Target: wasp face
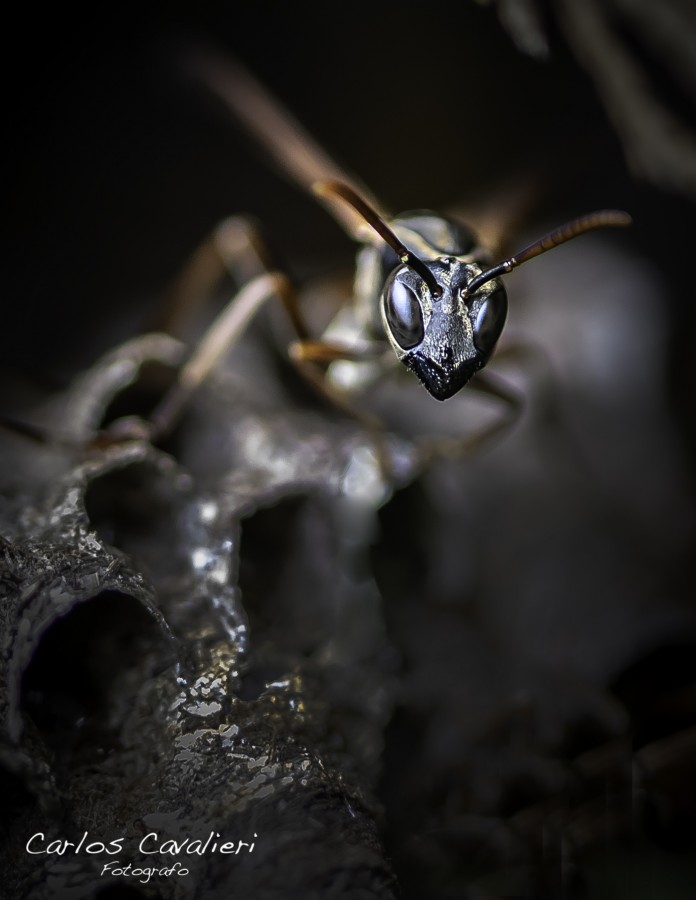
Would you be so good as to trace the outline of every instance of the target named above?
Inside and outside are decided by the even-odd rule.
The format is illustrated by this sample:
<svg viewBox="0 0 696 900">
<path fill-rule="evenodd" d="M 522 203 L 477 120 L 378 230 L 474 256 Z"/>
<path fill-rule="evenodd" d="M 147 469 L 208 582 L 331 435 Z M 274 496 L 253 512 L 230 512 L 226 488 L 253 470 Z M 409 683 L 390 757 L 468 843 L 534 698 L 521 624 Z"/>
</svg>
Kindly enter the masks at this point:
<svg viewBox="0 0 696 900">
<path fill-rule="evenodd" d="M 461 389 L 477 371 L 485 365 L 491 355 L 504 326 L 507 310 L 506 292 L 499 280 L 493 279 L 469 297 L 464 294 L 467 283 L 481 271 L 479 266 L 462 262 L 455 258 L 444 257 L 426 264 L 441 290 L 436 297 L 415 271 L 406 265 L 397 268 L 387 280 L 382 298 L 381 310 L 384 329 L 399 359 L 416 374 L 432 396 L 439 400 L 448 399 Z"/>
</svg>

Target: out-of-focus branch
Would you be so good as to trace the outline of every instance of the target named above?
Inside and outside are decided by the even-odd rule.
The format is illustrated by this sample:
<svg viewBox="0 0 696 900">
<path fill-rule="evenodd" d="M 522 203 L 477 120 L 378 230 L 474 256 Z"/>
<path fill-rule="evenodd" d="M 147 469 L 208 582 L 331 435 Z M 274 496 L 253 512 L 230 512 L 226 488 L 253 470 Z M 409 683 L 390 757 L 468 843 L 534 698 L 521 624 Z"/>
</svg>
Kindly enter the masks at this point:
<svg viewBox="0 0 696 900">
<path fill-rule="evenodd" d="M 623 145 L 628 160 L 635 172 L 655 183 L 696 197 L 696 130 L 680 110 L 669 105 L 658 91 L 655 67 L 672 80 L 676 90 L 688 98 L 696 98 L 696 14 L 690 0 L 666 0 L 658 4 L 651 0 L 552 0 L 551 10 L 570 48 L 592 79 Z M 538 0 L 525 0 L 521 5 L 512 0 L 497 0 L 496 6 L 502 23 L 509 30 L 520 49 L 537 57 L 543 57 L 547 50 Z M 626 39 L 629 35 L 636 41 L 632 44 Z M 647 50 L 644 57 L 639 48 Z"/>
<path fill-rule="evenodd" d="M 627 157 L 635 170 L 651 180 L 696 195 L 696 135 L 669 109 L 660 102 L 647 73 L 609 25 L 605 9 L 595 0 L 558 0 L 559 20 L 570 45 L 595 82 L 608 112 L 622 140 Z M 673 29 L 663 33 L 674 41 L 677 33 L 681 37 L 673 43 L 660 44 L 661 56 L 668 57 L 673 53 L 680 57 L 684 52 L 682 41 L 689 37 L 688 32 Z M 650 33 L 650 23 L 660 16 L 660 4 L 652 4 L 651 12 L 644 8 L 641 20 L 646 34 Z M 689 38 L 696 41 L 696 36 L 692 30 Z"/>
</svg>

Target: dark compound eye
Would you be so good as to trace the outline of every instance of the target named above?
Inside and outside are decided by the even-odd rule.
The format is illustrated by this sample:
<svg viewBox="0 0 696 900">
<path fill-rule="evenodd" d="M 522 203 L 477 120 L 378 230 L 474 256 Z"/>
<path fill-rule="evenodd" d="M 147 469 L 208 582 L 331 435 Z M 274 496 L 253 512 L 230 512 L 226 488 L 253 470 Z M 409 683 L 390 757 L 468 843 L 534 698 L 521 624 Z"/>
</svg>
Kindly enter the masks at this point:
<svg viewBox="0 0 696 900">
<path fill-rule="evenodd" d="M 424 326 L 421 306 L 415 291 L 405 283 L 394 280 L 388 288 L 385 297 L 385 313 L 387 322 L 394 339 L 402 349 L 407 350 L 420 344 L 424 336 Z"/>
<path fill-rule="evenodd" d="M 480 306 L 473 329 L 474 343 L 477 349 L 483 356 L 488 357 L 492 352 L 502 332 L 507 312 L 507 297 L 504 288 L 500 287 L 489 294 Z"/>
</svg>

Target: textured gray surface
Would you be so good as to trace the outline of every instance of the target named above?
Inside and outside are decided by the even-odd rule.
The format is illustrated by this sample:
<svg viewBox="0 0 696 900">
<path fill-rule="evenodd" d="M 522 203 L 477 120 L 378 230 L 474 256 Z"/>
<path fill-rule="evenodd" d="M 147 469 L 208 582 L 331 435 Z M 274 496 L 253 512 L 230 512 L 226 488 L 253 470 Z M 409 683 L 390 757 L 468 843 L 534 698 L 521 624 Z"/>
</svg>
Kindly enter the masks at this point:
<svg viewBox="0 0 696 900">
<path fill-rule="evenodd" d="M 73 26 L 63 9 L 27 10 L 25 62 L 6 79 L 10 243 L 4 270 L 2 412 L 33 415 L 63 430 L 66 405 L 48 411 L 20 374 L 74 374 L 129 335 L 147 330 L 156 300 L 202 236 L 224 216 L 249 210 L 259 218 L 300 284 L 339 270 L 350 279 L 352 247 L 320 209 L 283 180 L 172 71 L 167 35 L 191 36 L 191 23 L 243 58 L 333 153 L 368 182 L 391 211 L 422 206 L 461 210 L 465 222 L 489 222 L 510 251 L 585 209 L 609 204 L 630 210 L 636 223 L 630 232 L 564 248 L 511 276 L 508 338 L 535 348 L 520 372 L 494 361 L 528 398 L 524 421 L 505 443 L 474 460 L 439 466 L 374 512 L 379 489 L 348 515 L 332 459 L 336 447 L 355 460 L 348 484 L 375 470 L 363 434 L 322 407 L 300 403 L 275 353 L 236 348 L 243 378 L 228 375 L 200 397 L 172 444 L 176 467 L 155 453 L 140 465 L 114 466 L 88 503 L 102 561 L 125 550 L 122 571 L 141 574 L 176 639 L 173 647 L 137 591 L 84 604 L 44 632 L 20 709 L 21 737 L 2 739 L 2 865 L 20 896 L 40 886 L 45 866 L 27 860 L 21 835 L 40 826 L 56 837 L 88 820 L 90 836 L 147 830 L 139 816 L 174 813 L 183 765 L 173 763 L 178 723 L 160 760 L 132 748 L 150 748 L 170 710 L 148 716 L 142 739 L 136 727 L 149 688 L 172 701 L 186 690 L 171 673 L 178 660 L 190 673 L 212 672 L 216 647 L 229 652 L 241 602 L 249 621 L 239 683 L 230 678 L 235 715 L 248 717 L 268 681 L 287 699 L 284 678 L 299 657 L 317 731 L 304 724 L 296 745 L 261 732 L 249 759 L 275 752 L 254 773 L 311 747 L 312 785 L 327 785 L 302 829 L 261 796 L 264 825 L 252 857 L 210 858 L 208 880 L 254 895 L 308 895 L 294 851 L 324 845 L 325 882 L 349 896 L 357 862 L 378 830 L 407 900 L 524 896 L 690 900 L 694 895 L 694 507 L 693 207 L 668 164 L 669 192 L 632 175 L 606 114 L 600 82 L 593 88 L 554 14 L 569 4 L 525 4 L 549 12 L 544 32 L 551 54 L 543 65 L 519 55 L 490 8 L 434 1 L 417 19 L 388 3 L 336 6 L 332 34 L 311 4 L 276 4 L 271 28 L 265 4 L 191 11 L 186 21 L 99 7 L 92 28 Z M 84 457 L 36 446 L 2 435 L 2 531 L 15 547 L 36 530 Z M 613 30 L 645 77 L 637 92 L 662 102 L 693 130 L 692 103 L 658 53 L 663 37 L 640 26 L 631 39 Z M 468 428 L 474 399 L 425 404 L 417 386 L 407 382 L 384 403 L 397 432 Z M 211 611 L 209 589 L 183 589 L 208 580 L 193 565 L 194 538 L 220 555 L 221 540 L 238 545 L 240 595 Z M 222 709 L 210 734 L 192 713 L 193 754 L 220 784 L 212 755 L 229 753 Z M 89 646 L 99 691 L 75 696 L 64 660 L 81 660 Z M 297 492 L 284 493 L 298 462 L 284 475 L 273 465 L 294 447 L 308 456 Z M 362 829 L 358 847 L 331 844 L 330 815 Z M 85 385 L 97 405 L 70 420 L 84 440 L 100 416 L 101 399 Z M 671 139 L 646 118 L 643 149 L 664 149 Z M 362 610 L 340 600 L 352 580 L 361 586 Z M 200 771 L 184 810 L 209 797 Z M 224 778 L 208 809 L 216 815 L 231 789 Z M 214 522 L 223 501 L 245 517 Z M 385 873 L 381 848 L 363 873 Z M 369 809 L 376 794 L 385 814 L 352 818 Z M 118 665 L 107 638 L 121 627 Z M 660 16 L 673 4 L 633 3 Z M 375 623 L 374 578 L 385 620 Z M 131 492 L 149 499 L 131 516 Z M 383 755 L 376 747 L 391 708 Z M 185 522 L 193 529 L 190 544 L 177 532 Z M 161 833 L 186 826 L 166 818 Z M 377 755 L 384 774 L 374 792 Z M 177 776 L 153 783 L 154 770 Z M 34 572 L 35 553 L 18 574 Z M 89 813 L 89 792 L 103 819 Z M 134 890 L 124 878 L 112 892 Z M 36 513 L 18 522 L 17 507 Z"/>
<path fill-rule="evenodd" d="M 214 417 L 225 453 L 209 453 L 205 474 L 197 477 L 180 462 L 139 440 L 90 450 L 88 433 L 100 421 L 113 396 L 137 375 L 139 364 L 175 346 L 161 338 L 144 338 L 110 355 L 61 400 L 63 429 L 83 442 L 62 452 L 64 472 L 45 483 L 39 468 L 13 503 L 22 510 L 21 524 L 3 526 L 2 739 L 4 768 L 29 791 L 11 815 L 2 865 L 11 897 L 91 897 L 110 882 L 91 856 L 32 856 L 23 849 L 29 836 L 40 831 L 70 838 L 89 830 L 97 841 L 115 833 L 125 838 L 126 860 L 138 865 L 137 843 L 151 829 L 170 839 L 203 838 L 214 830 L 229 840 L 255 842 L 254 855 L 189 857 L 190 877 L 158 880 L 155 896 L 227 896 L 232 889 L 244 896 L 278 897 L 391 896 L 393 876 L 380 847 L 375 792 L 385 726 L 394 704 L 394 676 L 374 582 L 363 574 L 370 522 L 385 491 L 374 451 L 353 426 L 328 430 L 289 415 L 254 415 L 240 398 L 242 391 L 210 389 L 198 405 Z M 283 552 L 274 555 L 261 544 L 250 564 L 248 595 L 241 599 L 238 582 L 242 519 L 285 500 L 289 510 Z M 246 604 L 257 623 L 250 636 Z"/>
</svg>

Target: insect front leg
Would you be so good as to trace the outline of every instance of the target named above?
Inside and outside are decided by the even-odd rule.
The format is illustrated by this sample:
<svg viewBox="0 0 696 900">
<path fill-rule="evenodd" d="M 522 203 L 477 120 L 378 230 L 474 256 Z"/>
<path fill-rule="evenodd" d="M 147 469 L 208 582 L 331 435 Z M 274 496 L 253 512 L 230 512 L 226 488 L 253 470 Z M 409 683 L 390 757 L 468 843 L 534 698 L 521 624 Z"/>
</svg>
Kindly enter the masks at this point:
<svg viewBox="0 0 696 900">
<path fill-rule="evenodd" d="M 223 357 L 241 337 L 254 315 L 272 296 L 280 300 L 287 316 L 294 338 L 288 346 L 288 358 L 299 375 L 324 399 L 339 411 L 357 421 L 373 434 L 386 471 L 386 452 L 381 449 L 385 430 L 382 421 L 353 402 L 350 392 L 332 381 L 327 370 L 331 364 L 338 361 L 382 363 L 386 345 L 379 341 L 364 341 L 357 347 L 324 338 L 312 338 L 297 295 L 286 275 L 274 269 L 272 256 L 253 220 L 237 216 L 224 221 L 197 250 L 177 281 L 166 322 L 167 331 L 183 331 L 185 323 L 226 274 L 242 287 L 213 322 L 179 373 L 175 384 L 156 409 L 148 424 L 153 440 L 160 439 L 172 430 L 189 400 Z"/>
<path fill-rule="evenodd" d="M 369 430 L 378 435 L 383 434 L 384 426 L 380 419 L 364 410 L 354 403 L 346 390 L 333 383 L 329 378 L 327 370 L 332 363 L 341 361 L 361 363 L 379 361 L 383 355 L 384 347 L 380 344 L 371 344 L 361 348 L 354 348 L 331 341 L 322 339 L 318 340 L 305 339 L 293 342 L 288 349 L 289 358 L 302 377 L 336 408 L 362 424 Z"/>
<path fill-rule="evenodd" d="M 172 431 L 190 399 L 225 355 L 241 337 L 252 319 L 270 297 L 279 298 L 298 338 L 305 339 L 309 333 L 300 309 L 297 296 L 286 275 L 275 269 L 271 254 L 256 224 L 246 216 L 235 216 L 225 220 L 213 230 L 192 255 L 170 291 L 166 307 L 158 318 L 157 327 L 175 336 L 184 337 L 190 319 L 209 299 L 217 286 L 227 275 L 240 288 L 210 325 L 147 422 L 131 420 L 116 422 L 100 439 L 108 443 L 135 436 L 159 440 Z"/>
<path fill-rule="evenodd" d="M 153 413 L 147 426 L 150 430 L 150 440 L 157 440 L 167 435 L 176 424 L 188 402 L 225 355 L 241 337 L 253 317 L 270 298 L 280 299 L 299 338 L 288 347 L 289 359 L 303 379 L 335 408 L 359 422 L 372 434 L 383 472 L 388 475 L 391 469 L 384 438 L 385 430 L 381 420 L 353 404 L 347 392 L 331 382 L 327 376 L 326 366 L 339 360 L 361 362 L 383 356 L 384 349 L 382 343 L 357 350 L 326 341 L 306 338 L 307 330 L 295 292 L 286 276 L 278 272 L 270 272 L 253 279 L 236 294 L 219 315 L 180 371 L 176 382 Z"/>
<path fill-rule="evenodd" d="M 503 405 L 503 412 L 495 421 L 473 434 L 460 437 L 447 437 L 427 438 L 419 444 L 419 453 L 422 467 L 425 468 L 437 459 L 459 459 L 477 452 L 485 445 L 501 437 L 516 424 L 524 408 L 524 399 L 522 395 L 488 373 L 479 373 L 469 383 L 467 390 L 473 390 L 499 400 Z"/>
<path fill-rule="evenodd" d="M 191 255 L 167 294 L 163 308 L 158 315 L 155 323 L 155 330 L 163 331 L 178 337 L 185 337 L 187 324 L 200 308 L 207 303 L 222 280 L 228 276 L 239 289 L 256 277 L 278 269 L 256 222 L 248 216 L 239 215 L 225 219 L 212 230 Z"/>
<path fill-rule="evenodd" d="M 171 431 L 179 419 L 186 405 L 227 353 L 241 337 L 255 315 L 271 297 L 280 298 L 292 321 L 298 314 L 295 294 L 286 275 L 278 272 L 270 272 L 252 279 L 233 297 L 214 321 L 179 372 L 175 383 L 165 396 L 152 415 L 148 424 L 151 440 L 160 439 Z"/>
</svg>

